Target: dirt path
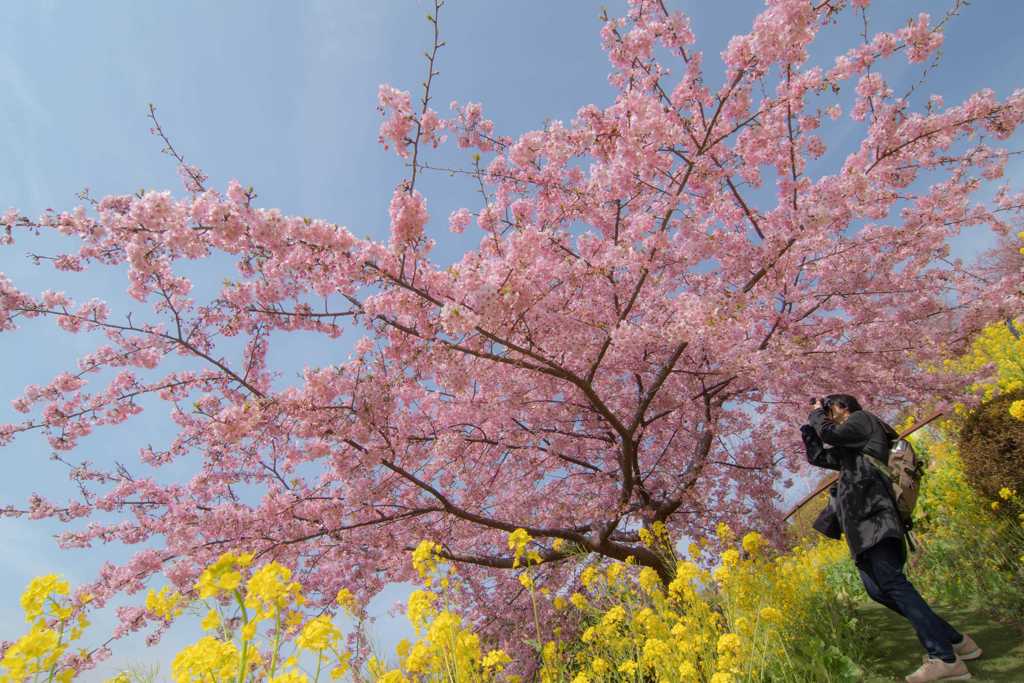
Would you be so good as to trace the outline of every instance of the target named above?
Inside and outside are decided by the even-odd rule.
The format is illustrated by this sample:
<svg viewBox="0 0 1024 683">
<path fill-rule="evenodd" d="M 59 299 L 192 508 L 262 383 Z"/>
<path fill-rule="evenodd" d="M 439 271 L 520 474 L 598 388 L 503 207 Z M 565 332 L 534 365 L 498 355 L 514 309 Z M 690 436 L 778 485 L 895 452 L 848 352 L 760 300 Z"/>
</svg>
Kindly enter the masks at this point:
<svg viewBox="0 0 1024 683">
<path fill-rule="evenodd" d="M 984 651 L 982 658 L 966 663 L 976 682 L 1024 683 L 1024 636 L 1018 631 L 991 621 L 978 612 L 964 609 L 958 610 L 936 605 L 936 611 L 959 630 L 969 632 Z M 879 634 L 879 658 L 863 663 L 867 673 L 864 683 L 890 683 L 894 681 L 903 681 L 904 677 L 919 666 L 924 653 L 910 625 L 901 617 L 874 602 L 861 608 L 862 618 L 865 627 Z"/>
</svg>

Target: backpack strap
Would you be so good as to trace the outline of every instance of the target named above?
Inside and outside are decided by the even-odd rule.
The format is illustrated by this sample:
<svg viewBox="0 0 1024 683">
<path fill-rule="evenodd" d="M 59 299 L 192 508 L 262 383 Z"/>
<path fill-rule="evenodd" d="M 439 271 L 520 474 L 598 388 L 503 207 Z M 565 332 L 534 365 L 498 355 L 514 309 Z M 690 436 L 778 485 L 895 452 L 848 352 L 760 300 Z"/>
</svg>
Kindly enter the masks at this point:
<svg viewBox="0 0 1024 683">
<path fill-rule="evenodd" d="M 909 525 L 903 523 L 897 502 L 893 491 L 892 484 L 895 480 L 895 476 L 890 468 L 886 463 L 862 450 L 861 456 L 870 464 L 882 473 L 890 484 L 886 488 L 887 492 L 896 512 L 896 517 L 904 531 L 904 535 L 908 544 L 910 552 L 917 552 L 917 544 L 914 539 Z"/>
<path fill-rule="evenodd" d="M 889 466 L 881 460 L 864 451 L 861 454 L 865 459 L 869 463 L 881 472 L 886 478 L 890 482 L 894 481 L 895 478 Z"/>
</svg>

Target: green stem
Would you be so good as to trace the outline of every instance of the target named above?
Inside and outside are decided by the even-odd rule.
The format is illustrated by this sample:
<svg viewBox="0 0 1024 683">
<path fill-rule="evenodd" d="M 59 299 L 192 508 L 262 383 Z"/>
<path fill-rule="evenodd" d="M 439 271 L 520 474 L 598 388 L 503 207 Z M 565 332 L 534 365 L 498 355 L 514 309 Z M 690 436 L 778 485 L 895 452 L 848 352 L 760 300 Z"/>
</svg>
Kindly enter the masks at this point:
<svg viewBox="0 0 1024 683">
<path fill-rule="evenodd" d="M 235 598 L 240 608 L 243 620 L 243 629 L 240 634 L 241 648 L 238 673 L 236 679 L 236 683 L 244 683 L 248 652 L 248 642 L 245 638 L 244 633 L 244 628 L 249 622 L 247 612 L 240 591 L 236 588 L 233 592 Z"/>
<path fill-rule="evenodd" d="M 276 624 L 275 627 L 275 633 L 271 664 L 270 669 L 270 677 L 274 676 L 276 672 L 276 668 L 279 656 L 281 628 L 281 618 L 280 609 L 279 607 L 275 609 Z"/>
<path fill-rule="evenodd" d="M 534 588 L 530 588 L 530 593 L 535 629 L 536 639 L 539 647 L 542 647 L 541 636 L 539 625 L 539 618 L 536 597 Z"/>
<path fill-rule="evenodd" d="M 54 661 L 47 675 L 47 683 L 52 682 L 55 674 L 59 657 L 54 660 Z M 62 619 L 60 623 L 59 635 L 55 650 L 59 649 L 63 639 L 65 627 L 65 623 Z"/>
</svg>

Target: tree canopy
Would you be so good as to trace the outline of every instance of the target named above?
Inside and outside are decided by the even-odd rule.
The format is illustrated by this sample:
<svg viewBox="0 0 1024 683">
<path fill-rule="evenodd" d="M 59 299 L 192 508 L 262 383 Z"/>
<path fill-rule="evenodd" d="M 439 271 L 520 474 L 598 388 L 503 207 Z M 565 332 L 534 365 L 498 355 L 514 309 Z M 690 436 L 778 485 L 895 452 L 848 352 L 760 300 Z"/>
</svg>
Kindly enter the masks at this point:
<svg viewBox="0 0 1024 683">
<path fill-rule="evenodd" d="M 503 638 L 516 633 L 521 586 L 508 573 L 518 559 L 506 538 L 522 528 L 541 563 L 536 580 L 554 590 L 573 583 L 580 554 L 652 567 L 667 579 L 674 567 L 641 541 L 641 531 L 661 521 L 673 534 L 701 535 L 721 521 L 778 535 L 778 483 L 799 458 L 797 429 L 813 390 L 844 390 L 881 409 L 962 397 L 964 379 L 938 362 L 962 352 L 974 331 L 1020 312 L 1020 254 L 965 263 L 950 257 L 950 240 L 965 229 L 993 231 L 1008 240 L 1021 228 L 1022 194 L 999 183 L 1011 151 L 1005 144 L 1024 119 L 1024 91 L 1002 99 L 984 89 L 952 105 L 919 92 L 895 93 L 877 67 L 889 59 L 925 66 L 943 44 L 943 23 L 924 14 L 815 64 L 808 53 L 839 22 L 860 22 L 869 2 L 773 0 L 723 52 L 725 79 L 709 84 L 688 18 L 656 0 L 632 0 L 626 17 L 605 19 L 600 35 L 611 64 L 612 105 L 580 107 L 575 119 L 516 135 L 499 132 L 478 103 L 454 103 L 448 116 L 431 107 L 430 89 L 440 48 L 437 11 L 422 95 L 380 86 L 381 142 L 408 162 L 391 199 L 389 240 L 361 239 L 344 227 L 255 205 L 253 192 L 234 181 L 220 192 L 179 155 L 185 192 L 142 192 L 91 200 L 77 209 L 30 218 L 12 210 L 3 216 L 8 243 L 56 230 L 77 242 L 75 249 L 45 257 L 58 270 L 81 273 L 81 291 L 31 294 L 0 277 L 0 329 L 15 335 L 20 318 L 47 317 L 68 333 L 96 333 L 105 341 L 45 385 L 30 386 L 14 404 L 27 418 L 0 428 L 5 443 L 26 432 L 41 431 L 56 451 L 72 451 L 84 437 L 137 416 L 143 395 L 164 400 L 179 431 L 172 443 L 140 446 L 139 461 L 154 468 L 185 459 L 199 463 L 193 479 L 168 483 L 107 464 L 74 466 L 82 496 L 63 502 L 37 495 L 6 513 L 67 521 L 64 546 L 155 542 L 122 566 L 109 565 L 89 588 L 99 606 L 161 572 L 186 591 L 201 570 L 228 547 L 250 551 L 293 567 L 306 589 L 329 605 L 342 586 L 366 600 L 387 583 L 415 576 L 407 552 L 423 539 L 435 540 L 467 580 L 466 606 Z M 440 235 L 418 186 L 432 147 L 444 144 L 469 149 L 475 163 L 455 174 L 479 183 L 481 204 L 452 212 L 449 230 L 480 230 L 479 245 L 445 268 L 430 255 Z M 300 384 L 277 390 L 267 349 L 303 332 L 336 339 L 351 325 L 363 331 L 352 358 L 305 370 Z M 88 295 L 90 272 L 124 266 L 137 311 L 117 311 Z M 184 268 L 218 256 L 235 262 L 215 297 L 198 299 Z M 860 142 L 825 169 L 828 149 L 853 130 Z M 121 610 L 127 628 L 141 628 L 150 616 L 142 608 Z"/>
</svg>

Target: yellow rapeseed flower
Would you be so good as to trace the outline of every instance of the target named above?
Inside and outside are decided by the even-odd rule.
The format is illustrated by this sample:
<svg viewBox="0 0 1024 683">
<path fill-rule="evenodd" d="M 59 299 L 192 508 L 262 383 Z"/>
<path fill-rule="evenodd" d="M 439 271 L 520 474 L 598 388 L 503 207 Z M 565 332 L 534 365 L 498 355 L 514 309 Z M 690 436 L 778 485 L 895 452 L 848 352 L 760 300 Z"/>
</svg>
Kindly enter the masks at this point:
<svg viewBox="0 0 1024 683">
<path fill-rule="evenodd" d="M 300 592 L 301 588 L 297 582 L 291 582 L 291 570 L 276 562 L 271 562 L 257 569 L 249 579 L 246 585 L 247 590 L 244 604 L 249 609 L 267 609 L 272 611 L 286 608 Z"/>
<path fill-rule="evenodd" d="M 303 649 L 313 651 L 321 651 L 336 646 L 341 634 L 328 615 L 321 615 L 308 622 L 296 640 L 296 644 Z"/>
<path fill-rule="evenodd" d="M 250 565 L 253 557 L 251 553 L 239 555 L 232 552 L 226 552 L 213 564 L 206 568 L 201 575 L 196 585 L 201 599 L 214 597 L 222 592 L 231 592 L 238 588 L 241 582 L 241 575 L 240 570 Z"/>
<path fill-rule="evenodd" d="M 672 649 L 666 641 L 656 638 L 649 638 L 645 640 L 642 656 L 643 663 L 655 666 L 661 662 L 670 658 Z"/>
<path fill-rule="evenodd" d="M 201 628 L 204 630 L 214 630 L 221 626 L 221 619 L 217 609 L 210 609 L 207 614 L 201 622 Z"/>
<path fill-rule="evenodd" d="M 533 538 L 523 528 L 518 528 L 509 534 L 507 542 L 509 549 L 514 551 L 514 559 L 513 568 L 518 567 L 520 560 L 524 553 L 527 545 Z"/>
<path fill-rule="evenodd" d="M 661 587 L 661 580 L 656 571 L 650 567 L 644 567 L 640 572 L 638 580 L 642 588 L 646 593 L 651 594 L 653 593 Z"/>
<path fill-rule="evenodd" d="M 434 613 L 433 605 L 436 595 L 428 591 L 419 590 L 412 593 L 408 599 L 407 612 L 407 618 L 418 631 Z"/>
<path fill-rule="evenodd" d="M 60 634 L 55 630 L 47 627 L 41 623 L 35 623 L 29 632 L 9 647 L 0 661 L 0 668 L 6 669 L 6 674 L 0 680 L 19 681 L 35 678 L 35 674 L 47 672 L 57 661 L 67 648 L 67 644 L 60 644 Z"/>
<path fill-rule="evenodd" d="M 499 649 L 489 651 L 485 654 L 482 660 L 482 665 L 485 669 L 489 669 L 493 668 L 497 671 L 502 671 L 505 666 L 512 661 L 508 654 Z"/>
<path fill-rule="evenodd" d="M 183 649 L 175 657 L 172 663 L 172 673 L 175 683 L 187 683 L 214 680 L 235 680 L 239 664 L 239 653 L 233 641 L 222 641 L 207 635 L 194 644 Z"/>
<path fill-rule="evenodd" d="M 347 673 L 350 668 L 351 653 L 346 651 L 346 652 L 341 653 L 338 663 L 330 669 L 329 674 L 332 680 L 339 680 Z"/>
<path fill-rule="evenodd" d="M 433 665 L 435 660 L 435 656 L 433 651 L 429 644 L 423 641 L 419 641 L 413 645 L 411 650 L 404 663 L 404 668 L 411 673 L 427 673 Z"/>
<path fill-rule="evenodd" d="M 749 532 L 742 538 L 742 546 L 746 552 L 753 556 L 758 554 L 761 549 L 765 546 L 766 542 L 763 536 L 757 532 Z"/>
<path fill-rule="evenodd" d="M 33 578 L 21 596 L 21 604 L 25 614 L 26 621 L 31 622 L 41 616 L 47 600 L 52 596 L 67 596 L 70 592 L 70 587 L 68 581 L 62 579 L 55 573 Z"/>
<path fill-rule="evenodd" d="M 616 604 L 607 611 L 603 616 L 600 623 L 601 627 L 608 631 L 612 631 L 618 626 L 623 624 L 626 620 L 626 612 L 622 605 Z"/>
<path fill-rule="evenodd" d="M 681 681 L 688 683 L 698 681 L 700 680 L 698 672 L 693 663 L 689 661 L 685 661 L 680 664 L 678 672 Z"/>
<path fill-rule="evenodd" d="M 423 540 L 417 546 L 412 555 L 412 563 L 421 578 L 429 587 L 431 580 L 431 575 L 436 569 L 438 565 L 438 554 L 441 550 L 440 544 L 429 540 Z"/>
<path fill-rule="evenodd" d="M 149 612 L 162 619 L 169 621 L 180 615 L 183 611 L 185 606 L 183 597 L 180 593 L 173 591 L 169 591 L 169 587 L 165 586 L 158 592 L 150 589 L 147 595 L 146 602 L 146 608 Z"/>
<path fill-rule="evenodd" d="M 346 588 L 342 588 L 338 591 L 335 602 L 351 615 L 354 612 L 357 606 L 356 598 L 350 590 Z"/>
<path fill-rule="evenodd" d="M 719 654 L 735 653 L 739 650 L 741 643 L 739 636 L 734 633 L 725 633 L 719 637 L 716 649 Z"/>
</svg>

